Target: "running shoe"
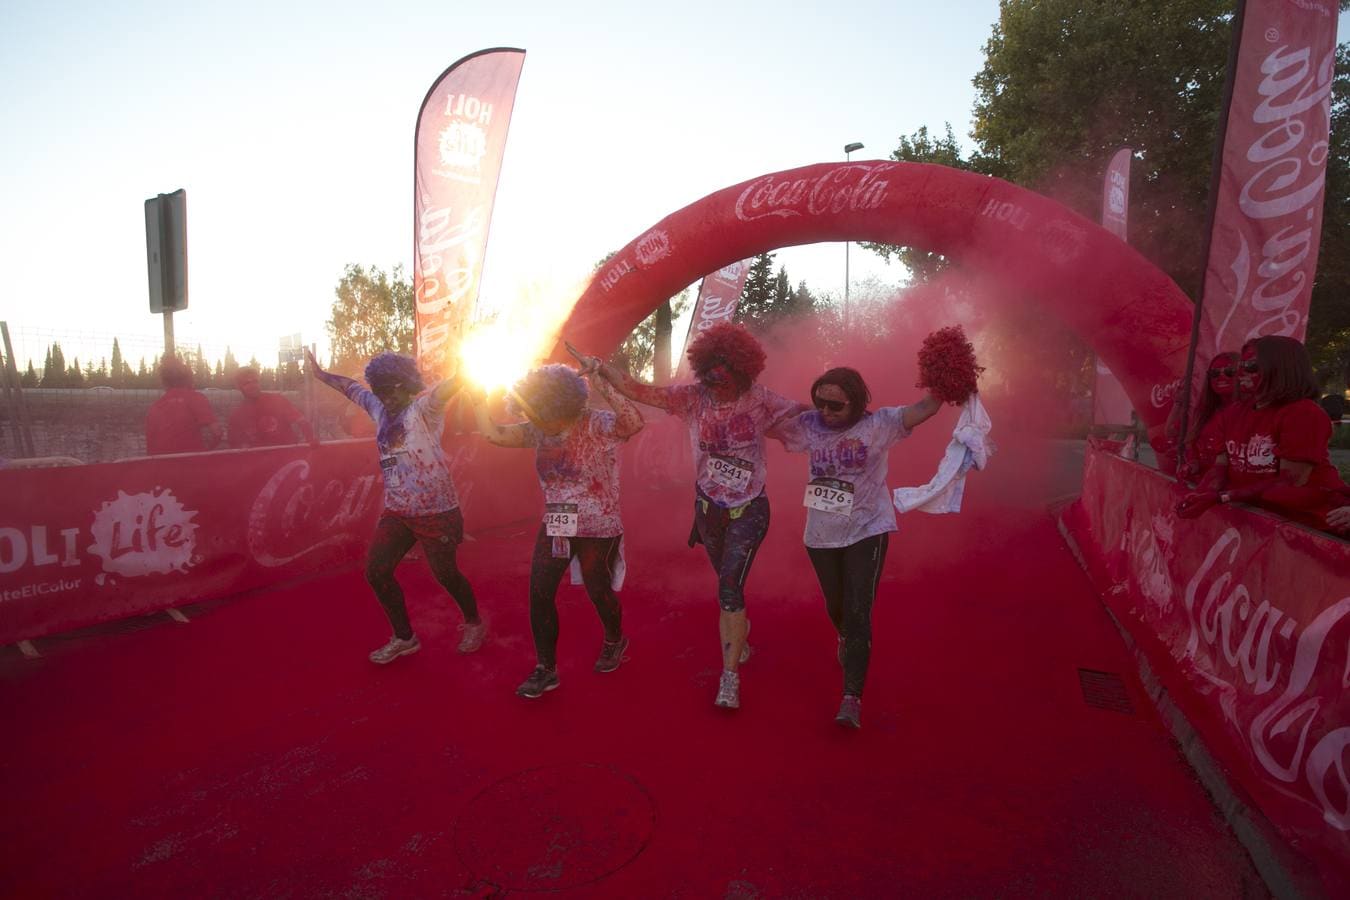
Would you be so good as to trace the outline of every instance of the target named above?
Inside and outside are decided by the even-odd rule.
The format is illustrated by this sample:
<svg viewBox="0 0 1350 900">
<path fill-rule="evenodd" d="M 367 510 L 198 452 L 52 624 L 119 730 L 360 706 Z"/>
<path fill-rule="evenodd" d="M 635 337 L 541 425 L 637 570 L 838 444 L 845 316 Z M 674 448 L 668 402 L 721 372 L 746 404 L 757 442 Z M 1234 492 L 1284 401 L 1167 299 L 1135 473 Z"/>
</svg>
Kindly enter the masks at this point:
<svg viewBox="0 0 1350 900">
<path fill-rule="evenodd" d="M 861 728 L 861 702 L 859 697 L 849 694 L 845 694 L 835 718 L 836 722 L 843 726 L 857 729 Z"/>
<path fill-rule="evenodd" d="M 528 678 L 518 687 L 516 692 L 519 696 L 527 698 L 538 698 L 544 693 L 559 688 L 560 680 L 555 667 L 549 668 L 539 665 L 534 670 Z"/>
<path fill-rule="evenodd" d="M 399 657 L 417 652 L 420 648 L 420 642 L 415 634 L 405 641 L 393 635 L 385 645 L 369 654 L 370 661 L 380 665 L 387 665 Z"/>
<path fill-rule="evenodd" d="M 604 641 L 602 645 L 602 651 L 594 666 L 595 671 L 601 673 L 611 672 L 617 669 L 626 658 L 624 654 L 629 645 L 629 640 L 626 635 L 614 642 Z"/>
<path fill-rule="evenodd" d="M 457 647 L 457 652 L 466 654 L 477 651 L 483 643 L 487 632 L 487 624 L 485 619 L 480 619 L 479 623 L 461 623 L 457 628 L 464 633 Z"/>
<path fill-rule="evenodd" d="M 738 709 L 740 704 L 739 697 L 739 673 L 724 670 L 721 675 L 718 692 L 715 702 L 715 706 L 728 709 Z"/>
</svg>

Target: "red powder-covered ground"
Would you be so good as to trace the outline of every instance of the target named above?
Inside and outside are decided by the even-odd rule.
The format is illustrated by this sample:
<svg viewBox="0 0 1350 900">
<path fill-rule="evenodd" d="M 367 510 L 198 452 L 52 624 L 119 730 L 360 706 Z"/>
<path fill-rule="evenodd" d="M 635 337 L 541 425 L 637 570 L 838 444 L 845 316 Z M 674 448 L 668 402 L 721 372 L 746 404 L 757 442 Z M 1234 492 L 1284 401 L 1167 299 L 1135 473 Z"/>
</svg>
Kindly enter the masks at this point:
<svg viewBox="0 0 1350 900">
<path fill-rule="evenodd" d="M 732 714 L 712 707 L 719 664 L 712 576 L 700 552 L 683 547 L 690 519 L 686 493 L 628 491 L 630 581 L 622 594 L 631 660 L 613 674 L 592 673 L 601 628 L 581 588 L 562 588 L 561 689 L 531 702 L 512 693 L 533 664 L 524 589 L 533 521 L 477 534 L 461 553 L 493 631 L 478 655 L 456 654 L 458 616 L 419 561 L 400 569 L 423 651 L 382 669 L 365 660 L 388 629 L 359 573 L 340 573 L 191 610 L 191 625 L 164 619 L 41 641 L 43 659 L 0 656 L 0 705 L 5 711 L 0 891 L 4 896 L 318 896 L 397 897 L 549 894 L 566 897 L 1071 897 L 1264 896 L 1263 884 L 1146 703 L 1122 644 L 1043 507 L 1057 485 L 1032 474 L 1013 447 L 991 471 L 971 476 L 968 510 L 954 517 L 905 516 L 892 543 L 875 615 L 874 653 L 860 733 L 834 724 L 841 679 L 832 635 L 800 543 L 802 460 L 772 455 L 774 521 L 748 586 L 755 655 L 743 670 L 743 708 Z M 1079 670 L 1120 675 L 1132 712 L 1087 704 Z M 939 439 L 904 474 L 931 472 Z"/>
</svg>

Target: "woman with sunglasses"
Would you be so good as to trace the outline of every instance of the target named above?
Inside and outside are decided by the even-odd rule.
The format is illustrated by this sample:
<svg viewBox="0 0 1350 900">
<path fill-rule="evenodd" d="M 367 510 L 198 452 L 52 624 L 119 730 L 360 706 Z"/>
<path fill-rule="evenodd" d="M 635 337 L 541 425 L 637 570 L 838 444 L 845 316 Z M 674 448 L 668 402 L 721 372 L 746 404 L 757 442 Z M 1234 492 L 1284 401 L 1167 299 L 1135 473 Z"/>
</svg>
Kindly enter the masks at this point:
<svg viewBox="0 0 1350 900">
<path fill-rule="evenodd" d="M 613 584 L 623 530 L 620 518 L 618 448 L 644 426 L 638 409 L 597 378 L 596 388 L 614 411 L 587 409 L 587 381 L 572 367 L 555 363 L 531 370 L 507 395 L 508 412 L 525 417 L 528 422 L 502 426 L 490 421 L 482 395 L 475 397 L 475 416 L 482 437 L 497 446 L 535 449 L 535 463 L 546 511 L 536 536 L 529 578 L 530 621 L 538 665 L 517 690 L 519 697 L 536 698 L 560 685 L 555 658 L 560 626 L 555 593 L 573 558 L 577 559 L 584 585 L 604 627 L 604 640 L 594 670 L 605 674 L 620 667 L 628 642 L 621 629 L 621 609 Z M 587 372 L 593 372 L 599 360 L 588 360 Z"/>
<path fill-rule="evenodd" d="M 1239 402 L 1241 395 L 1238 384 L 1239 353 L 1226 351 L 1215 356 L 1209 364 L 1206 374 L 1206 385 L 1192 423 L 1188 429 L 1184 462 L 1178 469 L 1177 478 L 1187 482 L 1194 482 L 1212 467 L 1216 458 L 1223 449 L 1223 438 L 1219 424 L 1218 414 Z"/>
<path fill-rule="evenodd" d="M 765 434 L 781 421 L 801 411 L 803 407 L 755 383 L 765 364 L 765 355 L 757 340 L 741 325 L 721 323 L 700 332 L 686 353 L 697 381 L 693 384 L 654 386 L 635 379 L 608 364 L 599 371 L 624 397 L 665 410 L 687 421 L 696 467 L 695 523 L 689 546 L 701 542 L 718 577 L 719 631 L 723 665 L 715 706 L 734 710 L 740 706 L 739 665 L 748 658 L 748 622 L 743 588 L 756 552 L 765 537 L 769 522 L 769 503 L 765 490 Z"/>
<path fill-rule="evenodd" d="M 838 658 L 843 670 L 843 696 L 835 721 L 847 727 L 860 728 L 861 699 L 870 657 L 872 608 L 891 532 L 898 530 L 895 510 L 887 483 L 888 449 L 937 412 L 941 404 L 930 393 L 914 405 L 866 409 L 871 395 L 861 375 L 854 369 L 842 367 L 828 370 L 816 379 L 810 390 L 815 410 L 804 412 L 780 425 L 773 433 L 789 451 L 809 453 L 810 478 L 803 502 L 808 508 L 804 542 L 824 595 L 826 610 L 838 636 Z"/>
<path fill-rule="evenodd" d="M 1204 475 L 1196 489 L 1184 495 L 1177 508 L 1178 515 L 1193 519 L 1215 504 L 1234 502 L 1255 503 L 1316 528 L 1334 530 L 1327 517 L 1346 489 L 1328 456 L 1331 423 L 1315 399 L 1320 392 L 1305 346 L 1291 337 L 1268 335 L 1247 342 L 1241 350 L 1237 387 L 1245 399 L 1221 412 L 1212 426 L 1224 441 L 1213 467 Z"/>
</svg>

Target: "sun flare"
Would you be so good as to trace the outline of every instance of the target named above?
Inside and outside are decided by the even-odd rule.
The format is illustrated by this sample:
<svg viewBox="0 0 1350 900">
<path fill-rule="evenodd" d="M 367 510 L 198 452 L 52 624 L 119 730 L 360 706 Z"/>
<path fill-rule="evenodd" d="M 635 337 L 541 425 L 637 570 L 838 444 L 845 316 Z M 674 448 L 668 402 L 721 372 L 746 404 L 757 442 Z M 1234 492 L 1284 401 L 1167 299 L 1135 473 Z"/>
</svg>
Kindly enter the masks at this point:
<svg viewBox="0 0 1350 900">
<path fill-rule="evenodd" d="M 460 347 L 461 364 L 468 379 L 490 393 L 509 387 L 547 356 L 557 341 L 561 328 L 581 294 L 584 285 L 558 285 L 535 283 L 523 288 L 508 307 L 490 317 L 472 324 Z"/>
</svg>

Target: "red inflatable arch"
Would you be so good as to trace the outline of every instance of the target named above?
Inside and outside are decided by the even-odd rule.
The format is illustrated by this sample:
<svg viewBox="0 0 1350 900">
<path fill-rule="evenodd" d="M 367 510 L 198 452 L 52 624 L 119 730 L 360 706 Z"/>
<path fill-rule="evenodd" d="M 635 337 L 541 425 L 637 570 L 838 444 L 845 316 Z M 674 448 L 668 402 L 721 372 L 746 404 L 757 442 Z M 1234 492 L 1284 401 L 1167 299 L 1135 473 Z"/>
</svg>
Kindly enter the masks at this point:
<svg viewBox="0 0 1350 900">
<path fill-rule="evenodd" d="M 1038 302 L 1076 331 L 1118 376 L 1151 434 L 1161 429 L 1171 402 L 1172 385 L 1183 375 L 1193 304 L 1166 275 L 1115 236 L 1056 202 L 1001 180 L 936 165 L 879 161 L 821 164 L 765 175 L 716 192 L 664 218 L 617 253 L 595 277 L 563 327 L 563 337 L 592 352 L 608 353 L 661 302 L 705 274 L 738 260 L 781 247 L 827 241 L 874 241 L 925 248 L 992 276 Z"/>
</svg>

